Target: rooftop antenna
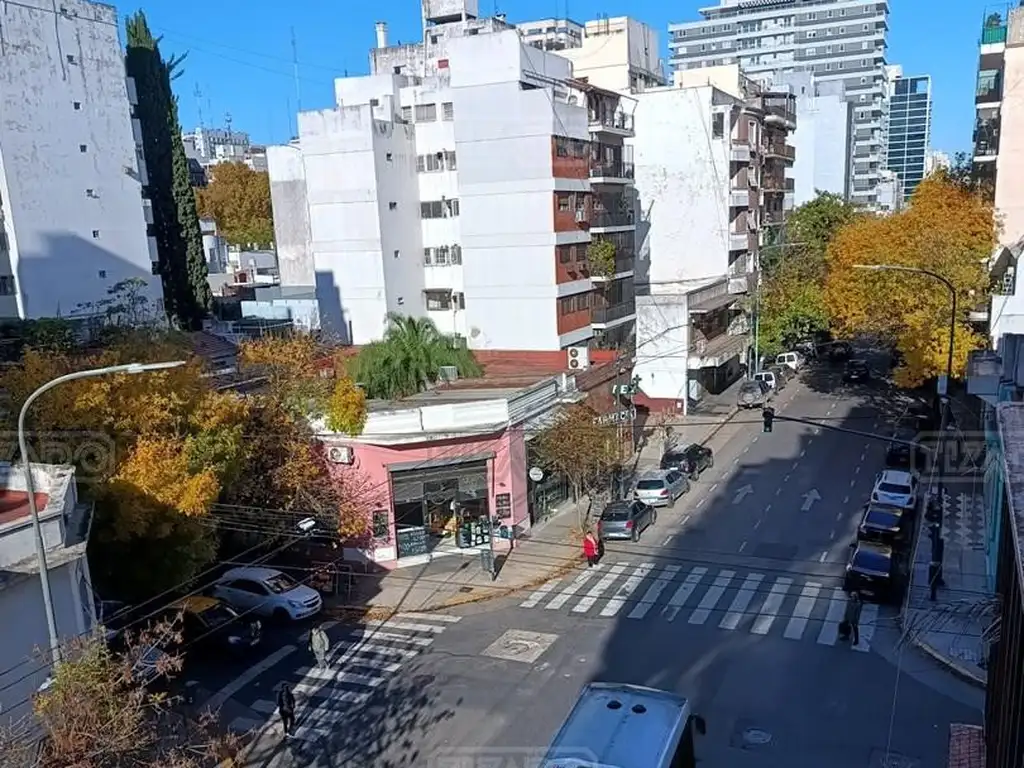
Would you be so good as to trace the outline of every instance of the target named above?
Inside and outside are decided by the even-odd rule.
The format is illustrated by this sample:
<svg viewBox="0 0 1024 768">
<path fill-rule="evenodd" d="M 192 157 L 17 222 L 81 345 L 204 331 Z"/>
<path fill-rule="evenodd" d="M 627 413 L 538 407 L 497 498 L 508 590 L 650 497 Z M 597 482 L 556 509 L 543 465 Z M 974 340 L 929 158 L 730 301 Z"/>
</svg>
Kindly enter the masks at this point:
<svg viewBox="0 0 1024 768">
<path fill-rule="evenodd" d="M 224 120 L 225 120 L 226 131 L 229 135 L 231 133 L 232 116 L 230 112 L 226 112 Z"/>
<path fill-rule="evenodd" d="M 297 41 L 294 26 L 291 29 L 291 43 L 293 63 L 293 71 L 294 83 L 297 107 L 297 112 L 302 112 L 301 91 L 299 64 L 297 52 Z"/>
<path fill-rule="evenodd" d="M 202 94 L 199 83 L 196 81 L 194 88 L 194 97 L 196 100 L 197 113 L 199 125 L 201 129 L 205 129 L 204 119 L 202 105 Z"/>
</svg>

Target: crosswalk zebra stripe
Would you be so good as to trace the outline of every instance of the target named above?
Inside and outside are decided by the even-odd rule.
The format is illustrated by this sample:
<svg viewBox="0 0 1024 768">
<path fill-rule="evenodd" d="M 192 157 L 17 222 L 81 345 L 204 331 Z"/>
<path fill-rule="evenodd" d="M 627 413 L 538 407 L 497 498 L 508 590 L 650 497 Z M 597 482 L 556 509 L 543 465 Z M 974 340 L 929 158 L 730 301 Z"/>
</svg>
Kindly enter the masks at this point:
<svg viewBox="0 0 1024 768">
<path fill-rule="evenodd" d="M 524 601 L 520 605 L 521 608 L 533 608 L 550 592 L 554 589 L 558 582 L 553 580 L 542 585 L 537 589 Z"/>
<path fill-rule="evenodd" d="M 585 613 L 591 609 L 596 602 L 607 589 L 609 589 L 616 580 L 625 570 L 627 566 L 620 563 L 610 567 L 607 574 L 586 594 L 572 610 L 577 613 Z"/>
<path fill-rule="evenodd" d="M 460 621 L 462 617 L 436 613 L 402 612 L 396 616 L 400 619 L 407 619 L 431 622 L 456 623 Z"/>
<path fill-rule="evenodd" d="M 438 634 L 444 631 L 446 627 L 436 625 L 417 623 L 389 621 L 385 626 L 390 629 L 404 630 L 410 632 L 417 632 Z"/>
<path fill-rule="evenodd" d="M 776 580 L 762 606 L 760 613 L 755 619 L 751 628 L 752 634 L 767 635 L 784 601 L 785 597 L 793 583 L 791 578 L 781 577 Z"/>
<path fill-rule="evenodd" d="M 681 569 L 680 565 L 669 565 L 664 567 L 657 578 L 647 589 L 639 602 L 626 617 L 630 619 L 643 619 L 657 601 L 664 590 L 672 581 Z"/>
<path fill-rule="evenodd" d="M 838 636 L 838 628 L 845 611 L 846 596 L 841 588 L 834 588 L 828 604 L 826 616 L 816 642 L 821 645 L 834 646 Z"/>
<path fill-rule="evenodd" d="M 599 615 L 603 617 L 611 617 L 617 614 L 643 581 L 655 568 L 654 563 L 641 563 L 626 580 L 614 597 L 610 599 Z"/>
<path fill-rule="evenodd" d="M 671 622 L 676 616 L 681 608 L 692 594 L 700 581 L 709 569 L 702 567 L 696 567 L 691 571 L 682 584 L 676 591 L 670 599 L 668 604 L 662 611 L 662 616 Z"/>
<path fill-rule="evenodd" d="M 804 632 L 815 605 L 817 597 L 822 588 L 821 584 L 809 582 L 804 586 L 791 618 L 784 632 L 784 637 L 788 639 L 800 639 Z"/>
<path fill-rule="evenodd" d="M 594 573 L 593 568 L 580 572 L 570 585 L 548 603 L 545 607 L 548 610 L 554 610 L 559 609 L 590 580 Z"/>
<path fill-rule="evenodd" d="M 740 589 L 731 604 L 727 613 L 719 624 L 719 628 L 729 630 L 735 630 L 746 615 L 747 609 L 751 602 L 764 578 L 764 574 L 752 573 L 746 577 Z"/>
<path fill-rule="evenodd" d="M 735 571 L 723 570 L 716 578 L 713 584 L 705 594 L 698 607 L 691 615 L 688 624 L 701 625 L 705 623 L 735 575 Z"/>
<path fill-rule="evenodd" d="M 389 640 L 417 646 L 428 646 L 434 642 L 434 637 L 416 637 L 404 634 L 390 632 L 374 629 L 357 631 L 353 636 L 342 641 L 342 644 L 349 640 Z"/>
<path fill-rule="evenodd" d="M 878 605 L 874 603 L 867 603 L 863 605 L 860 621 L 860 625 L 859 629 L 860 633 L 859 644 L 852 647 L 855 651 L 866 653 L 870 651 L 871 641 L 873 638 L 878 619 Z"/>
</svg>

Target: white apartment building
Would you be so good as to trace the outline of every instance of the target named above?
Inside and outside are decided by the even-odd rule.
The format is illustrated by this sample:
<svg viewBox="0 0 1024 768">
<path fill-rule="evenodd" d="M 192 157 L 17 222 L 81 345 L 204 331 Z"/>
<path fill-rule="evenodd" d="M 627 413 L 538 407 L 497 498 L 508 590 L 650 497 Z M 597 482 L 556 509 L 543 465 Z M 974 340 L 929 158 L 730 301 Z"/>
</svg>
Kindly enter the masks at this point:
<svg viewBox="0 0 1024 768">
<path fill-rule="evenodd" d="M 353 345 L 380 339 L 389 312 L 432 318 L 443 332 L 459 334 L 474 349 L 543 350 L 621 344 L 631 332 L 635 312 L 632 263 L 634 226 L 625 205 L 633 171 L 623 141 L 633 133 L 624 98 L 574 79 L 570 61 L 524 44 L 516 30 L 500 19 L 478 19 L 475 0 L 428 0 L 423 43 L 389 47 L 385 24 L 379 23 L 369 76 L 335 80 L 335 108 L 299 114 L 299 139 L 288 146 L 267 149 L 282 287 L 307 286 L 320 303 L 320 322 Z M 599 237 L 615 244 L 615 268 L 612 274 L 591 274 L 586 246 Z"/>
<path fill-rule="evenodd" d="M 549 51 L 561 51 L 578 47 L 582 44 L 584 37 L 584 26 L 577 22 L 566 18 L 548 18 L 540 20 L 520 23 L 516 25 L 524 42 L 530 46 Z"/>
<path fill-rule="evenodd" d="M 767 2 L 748 2 L 744 0 L 720 0 L 720 4 L 700 9 L 702 20 L 670 25 L 672 62 L 677 71 L 736 63 L 750 76 L 764 83 L 774 83 L 779 76 L 798 71 L 811 71 L 819 81 L 842 80 L 845 93 L 854 110 L 853 138 L 848 150 L 852 171 L 847 193 L 850 200 L 869 207 L 876 205 L 880 172 L 885 169 L 887 89 L 885 74 L 889 0 L 771 0 Z"/>
<path fill-rule="evenodd" d="M 738 378 L 743 363 L 750 364 L 749 318 L 740 301 L 754 286 L 763 229 L 782 225 L 792 184 L 785 176 L 794 159 L 794 149 L 786 144 L 787 135 L 795 128 L 795 98 L 790 94 L 765 91 L 741 73 L 737 65 L 676 73 L 674 86 L 652 89 L 637 96 L 636 121 L 642 126 L 633 143 L 642 242 L 638 251 L 637 350 L 635 369 L 644 395 L 652 401 L 673 401 L 684 411 L 688 400 L 698 400 L 707 392 L 721 391 Z"/>
<path fill-rule="evenodd" d="M 788 87 L 795 98 L 797 127 L 789 139 L 796 151 L 796 159 L 790 173 L 794 181 L 793 205 L 800 206 L 815 198 L 819 191 L 846 197 L 851 169 L 849 154 L 836 149 L 848 146 L 852 138 L 853 107 L 846 98 L 843 81 L 832 80 L 820 81 L 811 72 L 793 72 L 780 77 L 777 86 Z"/>
<path fill-rule="evenodd" d="M 129 278 L 146 279 L 154 306 L 162 304 L 160 280 L 152 275 L 156 256 L 155 241 L 147 239 L 148 212 L 144 212 L 142 193 L 146 170 L 135 150 L 140 127 L 130 114 L 129 89 L 118 32 L 119 19 L 114 7 L 81 0 L 62 0 L 58 7 L 48 0 L 25 0 L 3 6 L 0 24 L 0 317 L 30 319 L 91 314 L 90 304 L 106 298 L 112 285 Z"/>
<path fill-rule="evenodd" d="M 583 28 L 583 36 L 578 45 L 559 50 L 559 54 L 573 62 L 574 76 L 601 88 L 624 93 L 637 93 L 651 87 L 664 86 L 666 82 L 658 35 L 654 29 L 643 23 L 628 17 L 615 17 L 587 21 Z M 533 27 L 531 23 L 519 27 Z"/>
</svg>

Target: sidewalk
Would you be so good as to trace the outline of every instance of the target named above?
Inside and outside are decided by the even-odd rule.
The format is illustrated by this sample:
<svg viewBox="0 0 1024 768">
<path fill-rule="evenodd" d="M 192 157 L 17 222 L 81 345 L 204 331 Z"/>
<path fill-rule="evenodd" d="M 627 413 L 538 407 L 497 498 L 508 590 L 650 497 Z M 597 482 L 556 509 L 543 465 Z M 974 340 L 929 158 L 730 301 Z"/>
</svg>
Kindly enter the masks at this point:
<svg viewBox="0 0 1024 768">
<path fill-rule="evenodd" d="M 927 531 L 927 523 L 923 520 L 913 568 L 912 585 L 903 617 L 904 634 L 913 644 L 967 681 L 982 687 L 987 685 L 984 633 L 991 621 L 994 608 L 994 597 L 988 594 L 985 572 L 984 511 L 980 476 L 976 483 L 955 496 L 944 498 L 943 527 L 942 534 L 945 540 L 943 575 L 945 586 L 939 588 L 936 601 L 931 602 L 928 585 L 928 566 L 931 555 L 931 546 Z"/>
</svg>

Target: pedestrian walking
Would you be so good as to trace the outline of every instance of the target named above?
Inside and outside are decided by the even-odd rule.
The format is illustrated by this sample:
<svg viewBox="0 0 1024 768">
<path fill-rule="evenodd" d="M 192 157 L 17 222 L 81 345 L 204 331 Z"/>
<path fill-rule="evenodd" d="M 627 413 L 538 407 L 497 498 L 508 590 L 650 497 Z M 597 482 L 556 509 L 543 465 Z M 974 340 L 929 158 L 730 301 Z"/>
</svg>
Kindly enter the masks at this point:
<svg viewBox="0 0 1024 768">
<path fill-rule="evenodd" d="M 583 551 L 589 567 L 593 567 L 598 563 L 599 549 L 597 540 L 593 533 L 589 531 L 584 535 L 583 544 Z"/>
<path fill-rule="evenodd" d="M 285 735 L 288 736 L 293 735 L 295 723 L 295 698 L 290 688 L 286 683 L 282 683 L 279 689 L 277 699 L 278 710 L 281 717 Z"/>
<path fill-rule="evenodd" d="M 844 620 L 852 636 L 852 645 L 855 646 L 859 645 L 859 623 L 863 607 L 863 602 L 860 593 L 855 590 L 849 595 L 845 610 Z"/>
<path fill-rule="evenodd" d="M 318 626 L 313 629 L 310 634 L 309 644 L 309 648 L 315 657 L 317 666 L 322 667 L 326 666 L 326 659 L 330 644 L 327 634 L 322 628 Z"/>
</svg>

